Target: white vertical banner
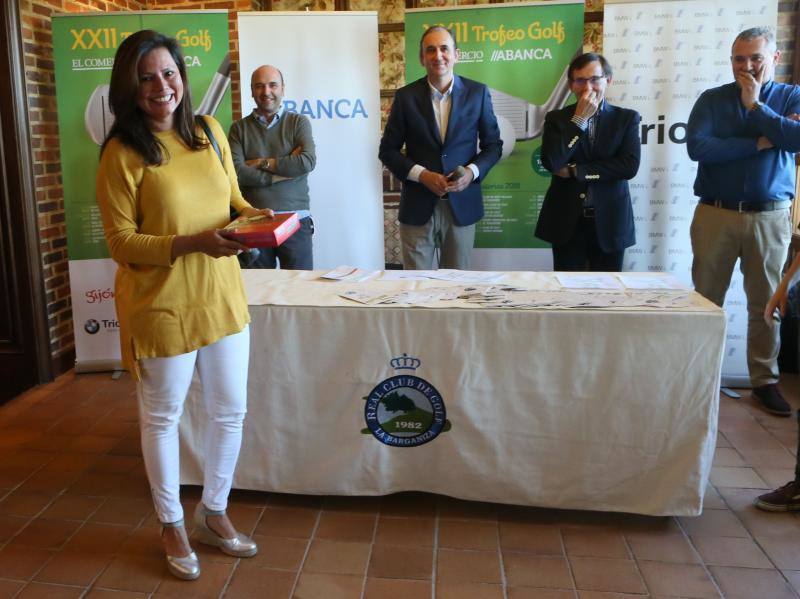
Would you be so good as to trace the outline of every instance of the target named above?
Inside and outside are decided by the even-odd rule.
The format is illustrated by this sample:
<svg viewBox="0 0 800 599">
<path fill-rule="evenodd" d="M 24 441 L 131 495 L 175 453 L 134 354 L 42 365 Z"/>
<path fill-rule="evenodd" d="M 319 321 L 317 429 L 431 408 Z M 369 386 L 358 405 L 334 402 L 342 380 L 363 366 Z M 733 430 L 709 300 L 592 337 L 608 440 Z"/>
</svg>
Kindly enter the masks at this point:
<svg viewBox="0 0 800 599">
<path fill-rule="evenodd" d="M 669 271 L 690 284 L 692 256 L 689 231 L 697 199 L 692 191 L 698 164 L 689 159 L 686 149 L 686 127 L 692 107 L 702 91 L 733 81 L 730 53 L 734 38 L 742 30 L 757 26 L 777 27 L 777 0 L 605 0 L 603 53 L 614 68 L 614 79 L 606 94 L 612 103 L 638 110 L 642 117 L 641 137 L 642 149 L 640 170 L 631 184 L 637 243 L 626 251 L 624 269 L 631 271 Z M 750 386 L 746 357 L 747 317 L 741 274 L 737 266 L 724 306 L 728 319 L 722 384 L 736 386 Z"/>
<path fill-rule="evenodd" d="M 117 266 L 111 258 L 69 260 L 69 271 L 76 353 L 76 372 L 87 372 L 121 369 L 121 356 L 119 332 L 119 323 L 116 317 L 114 283 Z"/>
<path fill-rule="evenodd" d="M 238 17 L 242 115 L 250 114 L 255 105 L 250 93 L 250 75 L 261 65 L 270 64 L 280 69 L 285 79 L 284 104 L 287 110 L 306 115 L 310 120 L 316 148 L 316 167 L 309 177 L 311 212 L 315 222 L 314 247 L 314 267 L 323 269 L 345 264 L 371 269 L 382 269 L 384 265 L 383 214 L 381 168 L 377 157 L 380 134 L 380 117 L 377 12 L 239 12 Z"/>
</svg>

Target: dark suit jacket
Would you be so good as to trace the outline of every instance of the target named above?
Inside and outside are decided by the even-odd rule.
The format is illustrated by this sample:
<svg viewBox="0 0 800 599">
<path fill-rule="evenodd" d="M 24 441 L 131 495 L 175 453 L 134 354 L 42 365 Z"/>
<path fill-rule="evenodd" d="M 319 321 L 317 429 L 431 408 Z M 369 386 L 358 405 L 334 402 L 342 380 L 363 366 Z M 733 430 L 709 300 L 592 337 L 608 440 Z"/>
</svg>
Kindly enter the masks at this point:
<svg viewBox="0 0 800 599">
<path fill-rule="evenodd" d="M 635 243 L 635 233 L 628 181 L 636 175 L 640 163 L 639 114 L 635 111 L 614 106 L 606 102 L 598 118 L 594 145 L 590 144 L 588 131 L 583 131 L 571 121 L 576 104 L 546 114 L 541 151 L 542 164 L 552 173 L 572 162 L 576 164 L 576 178 L 564 178 L 553 175 L 539 217 L 535 232 L 536 236 L 555 245 L 563 244 L 571 238 L 581 217 L 583 201 L 588 188 L 592 190 L 598 243 L 604 252 L 618 252 Z"/>
<path fill-rule="evenodd" d="M 485 85 L 462 77 L 454 76 L 449 119 L 444 144 L 441 139 L 433 110 L 429 85 L 424 77 L 400 89 L 396 93 L 380 145 L 379 158 L 395 176 L 403 182 L 399 212 L 399 222 L 420 227 L 430 219 L 438 198 L 422 184 L 411 181 L 406 178 L 412 167 L 418 164 L 433 172 L 448 174 L 458 167 L 473 163 L 478 167 L 482 179 L 501 156 L 502 144 L 488 89 Z M 476 179 L 463 191 L 450 194 L 450 203 L 456 224 L 462 226 L 473 224 L 483 217 L 483 207 L 480 179 Z M 405 144 L 406 154 L 400 151 Z"/>
</svg>

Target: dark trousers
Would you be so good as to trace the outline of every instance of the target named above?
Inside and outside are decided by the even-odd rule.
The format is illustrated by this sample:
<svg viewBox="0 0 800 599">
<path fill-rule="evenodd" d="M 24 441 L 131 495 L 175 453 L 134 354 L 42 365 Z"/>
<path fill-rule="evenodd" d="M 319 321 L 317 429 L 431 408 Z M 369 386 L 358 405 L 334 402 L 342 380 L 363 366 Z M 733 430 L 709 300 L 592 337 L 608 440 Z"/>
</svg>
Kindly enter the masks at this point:
<svg viewBox="0 0 800 599">
<path fill-rule="evenodd" d="M 800 410 L 797 411 L 798 431 L 798 449 L 796 459 L 795 480 L 800 481 Z"/>
<path fill-rule="evenodd" d="M 243 253 L 239 256 L 241 268 L 264 269 L 275 269 L 279 261 L 281 269 L 292 270 L 313 270 L 313 249 L 312 240 L 314 229 L 312 217 L 307 217 L 300 220 L 300 228 L 282 244 L 275 248 L 260 248 L 257 252 Z"/>
<path fill-rule="evenodd" d="M 582 271 L 605 272 L 618 272 L 622 270 L 624 250 L 613 252 L 604 252 L 599 245 L 596 232 L 595 218 L 582 216 L 579 220 L 572 238 L 563 244 L 552 247 L 554 266 L 554 271 Z"/>
</svg>

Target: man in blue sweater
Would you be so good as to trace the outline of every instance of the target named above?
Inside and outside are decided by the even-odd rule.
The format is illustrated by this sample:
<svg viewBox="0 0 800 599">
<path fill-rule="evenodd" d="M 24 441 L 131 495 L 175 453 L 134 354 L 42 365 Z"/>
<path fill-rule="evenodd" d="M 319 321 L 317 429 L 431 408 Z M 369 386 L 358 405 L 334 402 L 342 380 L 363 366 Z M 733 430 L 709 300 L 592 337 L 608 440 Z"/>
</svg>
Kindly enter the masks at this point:
<svg viewBox="0 0 800 599">
<path fill-rule="evenodd" d="M 734 41 L 731 58 L 735 82 L 705 91 L 695 103 L 688 122 L 687 148 L 690 158 L 699 163 L 693 191 L 700 199 L 690 228 L 693 253 L 692 278 L 697 291 L 718 305 L 723 304 L 736 260 L 740 258 L 748 307 L 747 357 L 753 397 L 768 412 L 782 416 L 791 416 L 791 409 L 778 388 L 779 315 L 774 315 L 772 324 L 764 321 L 763 311 L 779 283 L 791 236 L 789 212 L 795 193 L 795 153 L 800 151 L 800 89 L 773 81 L 775 67 L 780 58 L 772 31 L 767 28 L 753 28 L 741 32 Z"/>
</svg>

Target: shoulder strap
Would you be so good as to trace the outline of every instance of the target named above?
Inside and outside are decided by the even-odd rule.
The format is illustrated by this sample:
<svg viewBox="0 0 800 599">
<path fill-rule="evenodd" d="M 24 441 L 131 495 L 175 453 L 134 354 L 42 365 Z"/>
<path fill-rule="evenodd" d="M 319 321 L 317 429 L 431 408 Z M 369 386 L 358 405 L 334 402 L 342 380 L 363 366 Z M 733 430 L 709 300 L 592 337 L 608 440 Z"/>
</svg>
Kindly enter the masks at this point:
<svg viewBox="0 0 800 599">
<path fill-rule="evenodd" d="M 195 118 L 196 123 L 202 128 L 208 140 L 218 157 L 225 170 L 225 166 L 219 145 L 214 137 L 208 124 L 203 115 L 196 115 Z M 230 211 L 230 219 L 233 220 L 238 216 L 238 214 L 231 204 Z"/>
<path fill-rule="evenodd" d="M 210 128 L 208 124 L 203 115 L 196 115 L 195 118 L 196 123 L 200 125 L 204 132 L 209 142 L 219 158 L 221 162 L 223 162 L 223 158 L 218 144 L 212 133 Z"/>
</svg>

